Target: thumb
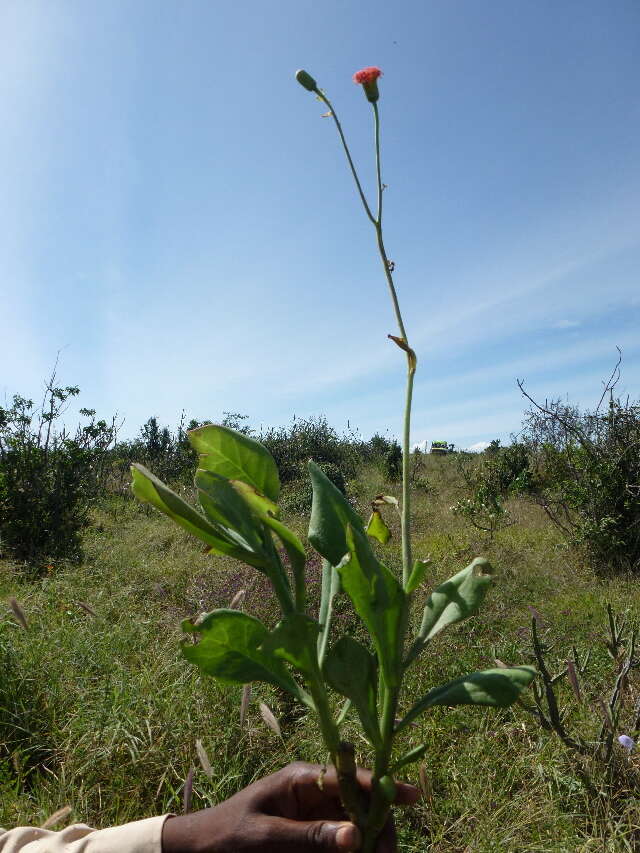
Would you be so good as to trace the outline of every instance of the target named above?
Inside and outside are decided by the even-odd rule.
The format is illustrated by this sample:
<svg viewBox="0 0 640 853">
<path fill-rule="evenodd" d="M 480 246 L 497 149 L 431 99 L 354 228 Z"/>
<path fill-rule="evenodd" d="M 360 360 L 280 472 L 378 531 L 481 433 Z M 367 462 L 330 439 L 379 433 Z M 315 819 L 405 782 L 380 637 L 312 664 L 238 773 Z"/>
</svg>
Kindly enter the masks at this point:
<svg viewBox="0 0 640 853">
<path fill-rule="evenodd" d="M 281 818 L 273 818 L 269 830 L 269 841 L 274 843 L 273 849 L 285 853 L 312 853 L 312 851 L 334 851 L 334 853 L 348 853 L 359 849 L 361 842 L 361 833 L 355 824 L 343 821 L 320 820 L 316 821 L 300 821 Z M 263 849 L 271 848 L 268 843 Z"/>
</svg>

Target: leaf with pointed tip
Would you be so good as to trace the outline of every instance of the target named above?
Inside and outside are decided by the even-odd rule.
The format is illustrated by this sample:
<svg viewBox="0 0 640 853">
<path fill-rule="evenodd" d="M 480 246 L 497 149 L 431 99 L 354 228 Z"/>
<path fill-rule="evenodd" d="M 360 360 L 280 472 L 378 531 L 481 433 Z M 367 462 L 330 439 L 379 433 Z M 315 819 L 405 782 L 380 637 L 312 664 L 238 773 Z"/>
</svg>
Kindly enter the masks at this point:
<svg viewBox="0 0 640 853">
<path fill-rule="evenodd" d="M 366 533 L 371 537 L 376 539 L 382 544 L 386 544 L 391 536 L 391 532 L 384 521 L 379 510 L 375 509 L 372 513 L 368 521 L 366 528 Z"/>
<path fill-rule="evenodd" d="M 427 749 L 426 745 L 420 745 L 410 750 L 402 756 L 389 768 L 389 773 L 394 776 L 401 769 L 410 763 L 414 762 L 423 757 Z"/>
<path fill-rule="evenodd" d="M 485 558 L 475 558 L 471 564 L 435 589 L 427 600 L 419 633 L 410 650 L 406 662 L 406 666 L 418 656 L 426 644 L 437 634 L 447 626 L 458 622 L 476 613 L 485 596 L 488 589 L 492 582 L 492 569 L 490 564 Z"/>
<path fill-rule="evenodd" d="M 415 560 L 412 571 L 409 577 L 404 591 L 409 595 L 419 587 L 423 580 L 427 570 L 433 563 L 430 559 L 423 560 Z"/>
<path fill-rule="evenodd" d="M 250 563 L 252 553 L 235 542 L 227 540 L 225 531 L 198 512 L 170 489 L 142 465 L 136 463 L 131 466 L 133 492 L 138 499 L 153 506 L 171 518 L 189 532 L 205 542 L 213 553 L 224 554 Z"/>
<path fill-rule="evenodd" d="M 231 486 L 244 498 L 258 518 L 272 530 L 279 538 L 286 552 L 291 564 L 295 576 L 304 584 L 304 573 L 306 562 L 306 554 L 303 544 L 294 532 L 277 519 L 278 511 L 277 505 L 259 493 L 251 486 L 239 481 L 230 481 Z"/>
<path fill-rule="evenodd" d="M 508 707 L 516 701 L 523 690 L 530 685 L 536 674 L 536 670 L 528 665 L 506 669 L 501 668 L 477 672 L 460 677 L 444 685 L 432 689 L 416 703 L 396 727 L 396 733 L 400 732 L 424 711 L 436 705 L 452 706 L 467 705 L 480 705 L 496 707 Z"/>
<path fill-rule="evenodd" d="M 314 549 L 330 562 L 332 566 L 337 566 L 348 551 L 345 532 L 347 525 L 351 525 L 354 529 L 364 532 L 363 522 L 342 493 L 313 461 L 309 461 L 308 465 L 313 488 L 313 500 L 308 534 L 308 538 Z"/>
<path fill-rule="evenodd" d="M 261 649 L 264 653 L 287 661 L 305 676 L 316 676 L 318 672 L 318 666 L 316 649 L 317 637 L 320 631 L 320 625 L 316 621 L 301 613 L 292 613 L 286 615 L 265 639 L 262 644 Z"/>
<path fill-rule="evenodd" d="M 323 672 L 326 680 L 333 689 L 350 700 L 355 707 L 362 723 L 364 732 L 372 746 L 380 748 L 382 744 L 377 715 L 376 694 L 376 666 L 375 659 L 365 647 L 351 636 L 345 635 L 328 651 L 323 666 Z"/>
<path fill-rule="evenodd" d="M 244 499 L 255 513 L 261 518 L 268 514 L 277 517 L 279 513 L 279 508 L 277 504 L 256 489 L 255 487 L 240 480 L 230 479 L 229 483 Z"/>
<path fill-rule="evenodd" d="M 187 620 L 182 623 L 183 631 L 200 634 L 200 641 L 195 645 L 184 642 L 181 648 L 183 656 L 198 667 L 204 673 L 226 682 L 244 684 L 253 681 L 263 681 L 280 687 L 302 701 L 308 701 L 306 696 L 287 670 L 282 660 L 264 651 L 260 647 L 270 634 L 267 629 L 258 619 L 236 610 L 220 609 L 209 613 L 199 624 L 194 625 Z"/>
<path fill-rule="evenodd" d="M 276 462 L 264 446 L 254 439 L 227 427 L 209 424 L 192 430 L 187 434 L 191 445 L 200 455 L 199 466 L 230 480 L 239 480 L 253 486 L 272 501 L 277 502 L 279 497 L 280 485 Z"/>
<path fill-rule="evenodd" d="M 386 566 L 379 562 L 371 550 L 365 533 L 349 526 L 346 531 L 349 553 L 337 567 L 344 589 L 350 597 L 356 611 L 369 631 L 377 653 L 381 671 L 387 687 L 397 686 L 400 677 L 405 595 L 397 579 Z"/>
<path fill-rule="evenodd" d="M 208 518 L 214 523 L 223 527 L 229 538 L 236 539 L 241 546 L 260 556 L 265 563 L 269 558 L 264 552 L 260 534 L 261 527 L 258 520 L 251 510 L 248 504 L 226 479 L 208 470 L 198 469 L 195 476 L 195 482 L 201 504 Z"/>
</svg>

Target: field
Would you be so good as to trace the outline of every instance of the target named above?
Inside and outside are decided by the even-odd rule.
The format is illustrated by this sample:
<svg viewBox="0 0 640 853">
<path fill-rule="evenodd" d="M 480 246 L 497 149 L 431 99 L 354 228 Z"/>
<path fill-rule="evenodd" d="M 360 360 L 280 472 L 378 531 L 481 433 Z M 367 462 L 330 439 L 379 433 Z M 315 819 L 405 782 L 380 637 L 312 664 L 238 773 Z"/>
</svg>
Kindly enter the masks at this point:
<svg viewBox="0 0 640 853">
<path fill-rule="evenodd" d="M 0 825 L 39 824 L 61 806 L 72 806 L 71 820 L 101 826 L 182 809 L 182 788 L 191 767 L 195 767 L 194 808 L 214 803 L 293 759 L 324 760 L 318 734 L 306 712 L 272 689 L 256 684 L 245 727 L 239 724 L 241 690 L 205 681 L 179 656 L 180 619 L 227 604 L 240 589 L 247 590 L 244 608 L 272 624 L 276 616 L 261 575 L 230 561 L 204 556 L 200 546 L 162 516 L 122 496 L 112 496 L 101 503 L 84 538 L 85 558 L 81 565 L 54 565 L 42 580 L 25 581 L 8 560 L 0 563 L 0 599 L 16 596 L 30 625 L 21 629 L 8 607 L 0 615 L 0 804 Z M 453 457 L 427 458 L 425 479 L 414 495 L 415 556 L 434 558 L 424 589 L 448 577 L 482 553 L 496 568 L 496 584 L 480 614 L 443 634 L 412 671 L 405 702 L 458 674 L 493 666 L 494 657 L 511 664 L 530 663 L 530 606 L 541 614 L 555 672 L 574 647 L 593 650 L 579 704 L 566 684 L 559 685 L 561 698 L 571 707 L 569 724 L 594 739 L 601 721 L 593 702 L 608 695 L 616 673 L 603 641 L 608 601 L 618 613 L 638 613 L 640 594 L 635 578 L 597 574 L 580 553 L 567 547 L 541 510 L 521 500 L 510 505 L 516 523 L 485 540 L 450 511 L 461 489 Z M 397 816 L 402 851 L 620 851 L 637 849 L 640 830 L 640 803 L 631 795 L 588 796 L 566 750 L 554 734 L 543 731 L 534 717 L 517 705 L 511 710 L 442 709 L 422 718 L 406 737 L 406 746 L 427 743 L 428 794 L 419 805 Z M 348 487 L 363 515 L 373 494 L 398 492 L 398 484 L 384 483 L 377 468 L 364 467 Z M 257 702 L 266 701 L 281 722 L 282 740 L 263 724 Z M 388 565 L 400 566 L 398 531 L 381 551 Z M 201 770 L 195 747 L 200 738 L 214 767 L 211 780 Z M 359 630 L 355 616 L 341 600 L 337 619 L 347 629 Z M 633 776 L 639 759 L 619 749 L 615 760 Z M 301 535 L 306 531 L 303 517 L 286 519 Z M 311 564 L 309 586 L 313 600 L 318 569 Z M 368 757 L 353 728 L 352 733 L 363 764 Z"/>
</svg>

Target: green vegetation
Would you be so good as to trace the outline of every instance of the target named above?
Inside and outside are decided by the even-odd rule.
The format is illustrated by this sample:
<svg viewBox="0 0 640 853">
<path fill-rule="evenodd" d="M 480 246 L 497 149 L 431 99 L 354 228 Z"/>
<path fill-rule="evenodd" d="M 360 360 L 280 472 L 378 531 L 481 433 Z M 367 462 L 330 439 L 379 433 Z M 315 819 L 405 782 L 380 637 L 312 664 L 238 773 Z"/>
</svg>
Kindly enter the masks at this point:
<svg viewBox="0 0 640 853">
<path fill-rule="evenodd" d="M 196 767 L 194 807 L 221 800 L 256 777 L 298 757 L 325 759 L 314 717 L 275 687 L 256 687 L 244 726 L 239 723 L 242 687 L 221 686 L 184 667 L 179 655 L 180 619 L 229 604 L 240 590 L 247 590 L 243 608 L 272 627 L 278 612 L 264 577 L 224 557 L 205 556 L 197 543 L 165 519 L 116 494 L 101 501 L 83 538 L 83 563 L 55 563 L 51 573 L 35 581 L 25 578 L 8 559 L 0 563 L 0 596 L 16 596 L 30 625 L 25 632 L 7 607 L 0 623 L 0 826 L 42 821 L 60 806 L 72 805 L 72 819 L 103 825 L 181 808 L 182 786 L 191 766 Z M 598 574 L 581 551 L 570 549 L 542 510 L 517 497 L 507 504 L 515 525 L 496 531 L 490 543 L 449 510 L 465 489 L 454 458 L 426 455 L 420 461 L 419 478 L 429 482 L 429 493 L 419 486 L 412 492 L 416 553 L 431 554 L 438 569 L 427 570 L 425 592 L 481 550 L 497 568 L 496 588 L 488 594 L 482 614 L 442 634 L 437 656 L 421 657 L 410 671 L 407 695 L 420 696 L 433 684 L 471 670 L 493 667 L 495 658 L 508 663 L 533 662 L 530 651 L 531 606 L 544 618 L 544 643 L 556 643 L 546 657 L 553 673 L 561 669 L 575 645 L 581 657 L 592 648 L 591 659 L 580 684 L 586 701 L 578 703 L 566 678 L 556 685 L 562 707 L 569 707 L 568 729 L 594 741 L 602 727 L 596 699 L 608 699 L 617 669 L 600 638 L 607 624 L 606 601 L 618 612 L 638 613 L 640 593 L 632 576 Z M 573 755 L 553 732 L 544 732 L 531 714 L 517 705 L 507 710 L 437 709 L 402 732 L 403 746 L 427 745 L 426 799 L 399 819 L 402 850 L 446 852 L 635 850 L 640 822 L 634 789 L 636 760 L 614 743 L 615 759 L 630 772 L 615 792 L 595 798 L 584 786 Z M 362 515 L 374 494 L 393 494 L 398 485 L 385 480 L 381 467 L 367 462 L 346 487 Z M 339 598 L 335 616 L 348 634 L 361 632 L 347 599 Z M 400 567 L 399 524 L 390 523 L 394 537 L 379 550 L 388 565 Z M 631 672 L 620 732 L 635 735 L 630 727 L 636 691 Z M 261 721 L 258 702 L 271 706 L 283 729 L 281 741 Z M 319 599 L 320 565 L 309 566 L 308 594 L 316 607 Z M 211 781 L 199 767 L 195 740 L 201 739 L 214 768 Z M 304 537 L 305 520 L 291 515 L 285 521 Z M 360 756 L 365 752 L 351 721 L 347 726 Z M 407 777 L 417 781 L 417 771 L 407 768 Z"/>
</svg>

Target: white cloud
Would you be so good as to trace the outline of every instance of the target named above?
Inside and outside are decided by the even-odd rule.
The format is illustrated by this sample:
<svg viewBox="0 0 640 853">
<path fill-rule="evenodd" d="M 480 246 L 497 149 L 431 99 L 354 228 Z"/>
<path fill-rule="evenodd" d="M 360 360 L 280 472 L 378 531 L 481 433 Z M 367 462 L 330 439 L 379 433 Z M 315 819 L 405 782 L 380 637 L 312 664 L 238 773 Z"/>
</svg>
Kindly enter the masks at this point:
<svg viewBox="0 0 640 853">
<path fill-rule="evenodd" d="M 466 450 L 472 452 L 483 452 L 486 448 L 490 446 L 490 442 L 483 441 L 479 441 L 467 447 Z"/>
</svg>

